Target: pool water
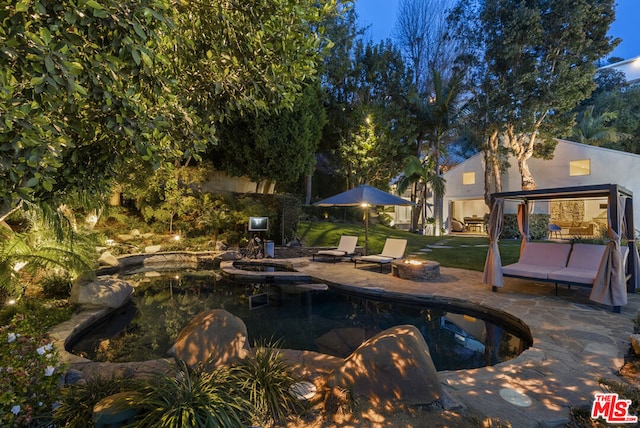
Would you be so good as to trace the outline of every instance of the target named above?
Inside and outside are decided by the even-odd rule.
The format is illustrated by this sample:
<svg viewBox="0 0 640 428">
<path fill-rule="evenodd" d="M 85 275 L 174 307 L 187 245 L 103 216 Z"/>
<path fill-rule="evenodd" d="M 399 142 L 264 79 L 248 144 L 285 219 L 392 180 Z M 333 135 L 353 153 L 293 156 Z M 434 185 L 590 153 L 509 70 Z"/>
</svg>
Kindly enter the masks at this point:
<svg viewBox="0 0 640 428">
<path fill-rule="evenodd" d="M 158 276 L 135 275 L 127 278 L 135 287 L 131 304 L 119 309 L 69 346 L 69 351 L 96 361 L 122 362 L 164 358 L 183 327 L 200 312 L 220 307 L 241 318 L 247 326 L 250 344 L 279 340 L 279 347 L 314 351 L 345 358 L 365 340 L 384 330 L 397 325 L 412 324 L 421 331 L 429 347 L 434 364 L 438 370 L 468 369 L 492 365 L 514 358 L 532 344 L 529 337 L 520 337 L 508 326 L 457 312 L 454 308 L 443 309 L 422 304 L 396 303 L 334 290 L 324 291 L 310 289 L 303 284 L 287 283 L 243 283 L 221 279 L 213 272 L 184 272 L 177 273 L 164 273 Z"/>
</svg>

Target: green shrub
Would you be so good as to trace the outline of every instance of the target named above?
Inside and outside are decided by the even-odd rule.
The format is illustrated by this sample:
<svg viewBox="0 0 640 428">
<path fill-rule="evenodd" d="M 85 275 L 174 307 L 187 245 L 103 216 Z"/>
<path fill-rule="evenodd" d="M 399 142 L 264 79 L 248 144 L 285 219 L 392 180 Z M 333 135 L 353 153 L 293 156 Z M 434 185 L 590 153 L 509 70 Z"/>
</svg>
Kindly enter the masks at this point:
<svg viewBox="0 0 640 428">
<path fill-rule="evenodd" d="M 24 334 L 35 335 L 40 334 L 52 327 L 70 319 L 74 309 L 65 301 L 48 301 L 32 297 L 19 299 L 16 304 L 4 306 L 0 311 L 0 325 L 14 324 L 18 321 L 20 330 Z"/>
<path fill-rule="evenodd" d="M 251 406 L 239 393 L 228 368 L 220 368 L 210 372 L 199 366 L 194 369 L 189 368 L 184 362 L 178 360 L 178 365 L 173 375 L 157 376 L 141 381 L 138 390 L 141 394 L 141 398 L 138 404 L 141 411 L 135 426 L 144 427 L 184 428 L 209 427 L 223 427 L 228 428 L 245 427 L 251 419 Z"/>
<path fill-rule="evenodd" d="M 58 355 L 48 337 L 43 334 L 29 334 L 30 328 L 22 329 L 23 316 L 17 315 L 10 324 L 0 327 L 0 373 L 0 426 L 48 426 L 53 406 L 58 398 L 58 385 L 60 373 L 64 373 L 64 367 L 59 361 Z"/>
<path fill-rule="evenodd" d="M 67 275 L 51 275 L 45 277 L 39 281 L 44 297 L 55 299 L 67 299 L 70 295 L 72 284 L 71 278 Z"/>
<path fill-rule="evenodd" d="M 53 417 L 54 421 L 60 426 L 71 428 L 83 428 L 88 426 L 92 426 L 93 410 L 94 406 L 102 399 L 127 389 L 127 385 L 131 382 L 129 379 L 103 376 L 98 375 L 90 378 L 83 384 L 78 384 L 68 385 L 61 389 L 58 407 L 54 410 Z"/>
<path fill-rule="evenodd" d="M 538 240 L 546 238 L 548 235 L 549 215 L 545 214 L 529 214 L 529 235 L 532 240 Z M 521 239 L 520 232 L 518 226 L 517 218 L 516 214 L 504 214 L 504 218 L 503 229 L 500 238 L 503 239 Z"/>
</svg>

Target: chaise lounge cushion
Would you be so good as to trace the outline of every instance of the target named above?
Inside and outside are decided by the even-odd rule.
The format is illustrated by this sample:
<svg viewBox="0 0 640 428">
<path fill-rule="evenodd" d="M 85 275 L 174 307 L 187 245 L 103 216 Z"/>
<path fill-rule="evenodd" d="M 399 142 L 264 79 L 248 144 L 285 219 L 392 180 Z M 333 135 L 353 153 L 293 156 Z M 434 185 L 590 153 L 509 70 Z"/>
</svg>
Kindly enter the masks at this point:
<svg viewBox="0 0 640 428">
<path fill-rule="evenodd" d="M 571 244 L 539 243 L 535 242 L 531 242 L 526 245 L 525 249 L 518 262 L 502 267 L 503 274 L 513 276 L 529 277 L 539 279 L 548 279 L 550 273 L 565 268 L 571 249 Z"/>
<path fill-rule="evenodd" d="M 315 256 L 327 256 L 335 258 L 340 257 L 348 256 L 354 254 L 356 249 L 358 237 L 354 236 L 342 235 L 337 249 L 320 250 L 312 256 L 315 261 Z"/>
<path fill-rule="evenodd" d="M 407 243 L 407 239 L 401 239 L 387 238 L 383 249 L 381 253 L 377 255 L 370 255 L 361 257 L 360 261 L 376 263 L 389 263 L 393 260 L 403 258 Z"/>
</svg>

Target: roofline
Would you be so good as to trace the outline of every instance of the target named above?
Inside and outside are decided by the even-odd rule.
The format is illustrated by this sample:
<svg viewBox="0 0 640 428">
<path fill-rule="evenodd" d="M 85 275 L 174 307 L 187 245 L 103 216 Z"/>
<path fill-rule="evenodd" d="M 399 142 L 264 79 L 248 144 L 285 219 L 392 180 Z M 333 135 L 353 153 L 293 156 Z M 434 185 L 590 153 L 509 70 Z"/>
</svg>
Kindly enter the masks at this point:
<svg viewBox="0 0 640 428">
<path fill-rule="evenodd" d="M 597 68 L 596 72 L 597 71 L 612 68 L 616 68 L 621 66 L 635 62 L 636 60 L 640 60 L 640 56 L 635 57 L 631 58 L 625 60 L 610 64 Z"/>
<path fill-rule="evenodd" d="M 621 150 L 613 149 L 587 144 L 559 138 L 555 138 L 556 141 L 561 142 L 567 143 L 592 149 L 611 153 L 622 154 L 629 156 L 640 158 L 640 155 L 634 153 L 626 152 Z"/>
<path fill-rule="evenodd" d="M 597 185 L 592 185 L 530 190 L 526 190 L 495 193 L 491 193 L 491 200 L 500 199 L 523 200 L 539 200 L 562 199 L 567 199 L 581 197 L 599 197 L 608 196 L 612 194 L 622 194 L 629 197 L 633 196 L 632 192 L 624 187 L 617 184 L 601 184 Z"/>
</svg>

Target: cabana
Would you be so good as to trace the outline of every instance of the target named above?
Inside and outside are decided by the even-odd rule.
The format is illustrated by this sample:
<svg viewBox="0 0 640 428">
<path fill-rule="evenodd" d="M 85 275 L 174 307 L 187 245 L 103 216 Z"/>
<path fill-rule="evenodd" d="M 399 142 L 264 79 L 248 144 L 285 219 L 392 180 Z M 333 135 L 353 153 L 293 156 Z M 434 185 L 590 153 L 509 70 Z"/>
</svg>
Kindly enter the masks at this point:
<svg viewBox="0 0 640 428">
<path fill-rule="evenodd" d="M 518 224 L 522 238 L 520 254 L 522 254 L 529 240 L 528 214 L 530 201 L 547 201 L 559 199 L 596 198 L 608 198 L 607 210 L 608 218 L 607 233 L 609 240 L 590 294 L 590 299 L 601 304 L 613 306 L 615 312 L 619 312 L 621 306 L 627 304 L 627 292 L 633 293 L 640 286 L 638 275 L 640 263 L 635 239 L 632 192 L 616 184 L 597 185 L 496 193 L 491 195 L 491 211 L 488 227 L 490 243 L 483 275 L 483 283 L 491 285 L 494 292 L 505 285 L 498 243 L 503 226 L 504 200 L 513 200 L 519 202 L 517 214 Z M 627 239 L 629 248 L 627 264 L 629 279 L 627 284 L 622 257 L 621 240 L 623 236 Z"/>
</svg>

